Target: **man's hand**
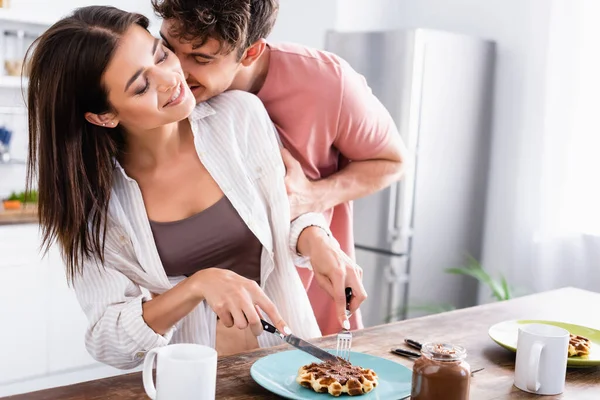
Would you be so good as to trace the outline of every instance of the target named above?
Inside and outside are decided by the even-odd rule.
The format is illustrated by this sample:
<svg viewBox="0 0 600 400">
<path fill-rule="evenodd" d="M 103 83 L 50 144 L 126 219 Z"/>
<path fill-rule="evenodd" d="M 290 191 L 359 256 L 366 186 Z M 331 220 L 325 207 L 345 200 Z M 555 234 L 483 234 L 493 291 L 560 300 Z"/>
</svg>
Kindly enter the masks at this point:
<svg viewBox="0 0 600 400">
<path fill-rule="evenodd" d="M 287 149 L 281 148 L 282 157 L 286 168 L 285 182 L 287 193 L 289 198 L 291 219 L 293 220 L 302 214 L 310 212 L 321 212 L 316 195 L 316 185 L 306 177 L 300 164 L 291 154 Z"/>
</svg>

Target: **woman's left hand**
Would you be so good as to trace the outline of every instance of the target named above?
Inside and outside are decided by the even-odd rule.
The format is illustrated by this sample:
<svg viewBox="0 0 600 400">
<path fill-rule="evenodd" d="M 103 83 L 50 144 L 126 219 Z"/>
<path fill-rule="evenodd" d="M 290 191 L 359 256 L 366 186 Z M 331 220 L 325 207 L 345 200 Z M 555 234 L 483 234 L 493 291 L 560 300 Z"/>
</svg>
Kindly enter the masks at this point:
<svg viewBox="0 0 600 400">
<path fill-rule="evenodd" d="M 363 270 L 352 259 L 343 252 L 335 239 L 328 236 L 320 227 L 308 227 L 302 233 L 298 242 L 298 249 L 300 253 L 309 257 L 317 282 L 335 301 L 338 318 L 341 325 L 346 329 L 350 328 L 346 313 L 346 304 L 345 287 L 352 288 L 353 297 L 350 302 L 349 309 L 351 313 L 355 312 L 368 296 L 362 284 Z"/>
</svg>

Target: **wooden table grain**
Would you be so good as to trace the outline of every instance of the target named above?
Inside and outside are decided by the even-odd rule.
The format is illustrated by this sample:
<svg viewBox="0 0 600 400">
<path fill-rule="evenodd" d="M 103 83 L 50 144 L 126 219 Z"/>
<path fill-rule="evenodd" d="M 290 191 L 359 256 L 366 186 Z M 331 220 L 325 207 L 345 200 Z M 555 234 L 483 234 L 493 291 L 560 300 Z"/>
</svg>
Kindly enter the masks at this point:
<svg viewBox="0 0 600 400">
<path fill-rule="evenodd" d="M 600 368 L 568 369 L 565 393 L 558 396 L 538 396 L 522 392 L 513 386 L 515 355 L 495 344 L 487 335 L 488 328 L 495 323 L 512 319 L 548 319 L 584 325 L 600 330 L 600 294 L 572 288 L 565 288 L 503 302 L 484 305 L 375 327 L 355 332 L 353 339 L 353 350 L 387 358 L 411 368 L 412 361 L 389 353 L 391 347 L 400 347 L 405 337 L 422 341 L 445 341 L 465 346 L 468 351 L 468 360 L 473 369 L 485 368 L 473 376 L 471 388 L 471 400 L 524 399 L 562 399 L 585 400 L 600 399 Z M 4 400 L 118 400 L 145 399 L 140 372 L 126 375 L 9 397 Z M 285 345 L 279 347 L 245 353 L 218 359 L 217 399 L 231 400 L 252 399 L 274 399 L 278 398 L 262 388 L 253 381 L 249 373 L 251 365 L 258 359 L 271 353 L 290 349 Z M 314 341 L 319 345 L 331 348 L 335 345 L 333 336 Z"/>
</svg>

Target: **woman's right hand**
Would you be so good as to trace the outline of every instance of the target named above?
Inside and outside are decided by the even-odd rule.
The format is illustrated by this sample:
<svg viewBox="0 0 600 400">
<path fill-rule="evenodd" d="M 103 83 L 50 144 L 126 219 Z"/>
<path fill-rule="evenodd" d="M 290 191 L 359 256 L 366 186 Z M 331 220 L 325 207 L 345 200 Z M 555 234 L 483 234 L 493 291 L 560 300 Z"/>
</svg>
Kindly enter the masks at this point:
<svg viewBox="0 0 600 400">
<path fill-rule="evenodd" d="M 229 270 L 217 268 L 208 268 L 195 273 L 191 278 L 195 280 L 202 297 L 206 300 L 208 304 L 217 315 L 225 327 L 235 326 L 240 329 L 250 328 L 254 336 L 258 336 L 264 331 L 260 322 L 261 316 L 256 308 L 263 310 L 280 332 L 287 334 L 291 332 L 275 306 L 256 282 L 243 277 Z"/>
</svg>

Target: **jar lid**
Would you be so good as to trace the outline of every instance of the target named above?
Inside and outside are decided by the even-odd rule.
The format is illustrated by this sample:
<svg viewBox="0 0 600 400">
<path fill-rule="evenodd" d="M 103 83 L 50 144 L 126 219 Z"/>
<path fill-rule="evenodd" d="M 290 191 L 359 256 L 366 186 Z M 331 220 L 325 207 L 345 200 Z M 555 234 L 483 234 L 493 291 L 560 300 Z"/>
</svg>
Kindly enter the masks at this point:
<svg viewBox="0 0 600 400">
<path fill-rule="evenodd" d="M 447 343 L 426 343 L 422 346 L 421 353 L 430 358 L 437 361 L 457 361 L 465 359 L 467 355 L 466 349 L 464 347 Z"/>
</svg>

